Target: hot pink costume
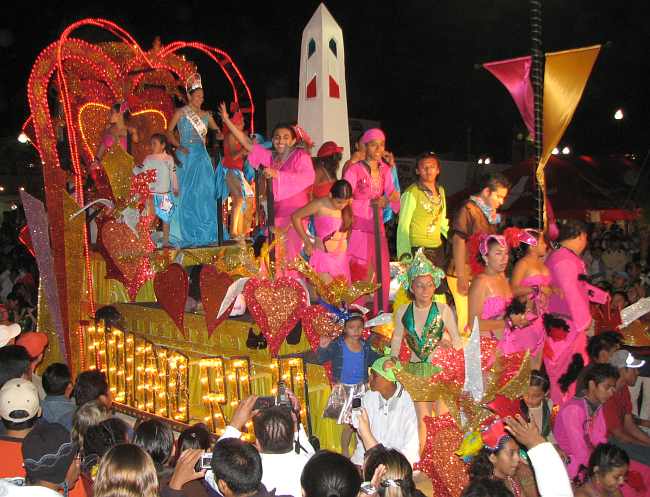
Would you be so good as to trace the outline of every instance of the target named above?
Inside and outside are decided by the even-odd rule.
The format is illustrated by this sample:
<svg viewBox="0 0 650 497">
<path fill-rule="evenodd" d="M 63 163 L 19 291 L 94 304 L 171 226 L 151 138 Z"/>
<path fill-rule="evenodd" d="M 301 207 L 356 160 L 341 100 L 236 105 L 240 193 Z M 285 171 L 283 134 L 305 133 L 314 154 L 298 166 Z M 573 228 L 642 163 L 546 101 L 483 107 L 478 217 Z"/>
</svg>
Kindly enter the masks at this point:
<svg viewBox="0 0 650 497">
<path fill-rule="evenodd" d="M 289 262 L 301 253 L 302 241 L 291 225 L 291 214 L 309 202 L 309 195 L 315 178 L 315 174 L 310 155 L 303 148 L 295 148 L 281 165 L 274 161 L 272 151 L 265 148 L 260 145 L 255 144 L 248 156 L 248 161 L 255 169 L 260 166 L 270 167 L 278 171 L 278 177 L 273 179 L 273 192 L 275 215 L 275 227 L 283 229 L 288 228 L 286 239 L 286 258 Z M 304 221 L 306 229 L 306 220 Z"/>
<path fill-rule="evenodd" d="M 379 198 L 383 195 L 388 197 L 395 191 L 395 187 L 390 166 L 380 161 L 379 169 L 380 177 L 379 182 L 374 183 L 371 177 L 370 169 L 364 162 L 360 161 L 349 166 L 343 178 L 351 184 L 353 191 L 353 199 L 352 203 L 353 221 L 348 251 L 351 261 L 367 268 L 369 264 L 376 268 L 374 236 L 375 222 L 371 200 Z M 384 311 L 389 311 L 389 287 L 390 283 L 388 246 L 384 228 L 383 219 L 380 219 L 380 233 L 382 274 L 381 289 L 383 295 Z M 399 201 L 389 203 L 394 213 L 398 213 L 400 206 Z M 375 308 L 379 304 L 375 302 Z M 381 217 L 381 208 L 379 213 Z"/>
<path fill-rule="evenodd" d="M 588 405 L 586 399 L 574 397 L 563 405 L 558 412 L 553 429 L 553 433 L 558 445 L 570 459 L 567 469 L 570 478 L 575 478 L 581 465 L 588 466 L 589 458 L 594 447 L 601 443 L 607 443 L 607 430 L 603 413 L 602 406 L 598 407 L 591 417 L 588 413 Z"/>
<path fill-rule="evenodd" d="M 531 313 L 527 313 L 527 318 L 531 324 L 527 327 L 521 328 L 506 329 L 502 338 L 499 343 L 499 349 L 506 355 L 528 350 L 533 357 L 541 351 L 544 345 L 546 334 L 543 323 L 543 315 L 546 311 L 546 306 L 540 297 L 541 293 L 539 291 L 534 299 L 534 303 L 537 310 L 535 314 Z M 521 286 L 534 287 L 550 286 L 551 276 L 540 275 L 529 276 L 521 281 Z"/>
<path fill-rule="evenodd" d="M 310 265 L 319 273 L 329 273 L 332 277 L 343 276 L 349 283 L 350 279 L 349 259 L 346 249 L 346 244 L 343 240 L 339 251 L 323 251 L 318 249 L 314 249 L 309 261 Z M 314 224 L 317 237 L 321 239 L 327 247 L 327 239 L 338 232 L 342 225 L 342 221 L 340 217 L 326 216 L 314 216 Z"/>
<path fill-rule="evenodd" d="M 113 134 L 109 132 L 106 132 L 103 137 L 102 142 L 106 149 L 111 148 L 115 142 L 115 138 Z M 126 151 L 127 149 L 127 136 L 119 136 L 119 142 L 122 148 Z"/>
</svg>

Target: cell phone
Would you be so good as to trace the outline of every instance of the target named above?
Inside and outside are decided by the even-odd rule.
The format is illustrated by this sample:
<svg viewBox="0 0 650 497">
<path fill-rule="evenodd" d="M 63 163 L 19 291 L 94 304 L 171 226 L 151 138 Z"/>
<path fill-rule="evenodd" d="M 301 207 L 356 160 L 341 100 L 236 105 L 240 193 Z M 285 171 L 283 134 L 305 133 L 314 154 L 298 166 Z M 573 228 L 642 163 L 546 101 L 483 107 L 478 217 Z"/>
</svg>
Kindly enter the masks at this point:
<svg viewBox="0 0 650 497">
<path fill-rule="evenodd" d="M 360 397 L 356 397 L 352 399 L 352 403 L 351 405 L 352 409 L 360 409 L 361 407 L 361 399 Z"/>
<path fill-rule="evenodd" d="M 195 472 L 199 472 L 203 470 L 211 469 L 211 465 L 213 454 L 210 452 L 205 452 L 198 460 L 195 466 Z"/>
<path fill-rule="evenodd" d="M 277 400 L 276 404 L 280 406 L 285 406 L 291 408 L 291 401 L 289 397 L 286 392 L 286 384 L 283 380 L 279 380 L 278 385 L 277 392 L 278 390 Z"/>
<path fill-rule="evenodd" d="M 271 396 L 262 396 L 258 397 L 253 407 L 253 410 L 259 410 L 266 409 L 272 407 L 276 405 L 276 401 L 275 397 Z"/>
</svg>

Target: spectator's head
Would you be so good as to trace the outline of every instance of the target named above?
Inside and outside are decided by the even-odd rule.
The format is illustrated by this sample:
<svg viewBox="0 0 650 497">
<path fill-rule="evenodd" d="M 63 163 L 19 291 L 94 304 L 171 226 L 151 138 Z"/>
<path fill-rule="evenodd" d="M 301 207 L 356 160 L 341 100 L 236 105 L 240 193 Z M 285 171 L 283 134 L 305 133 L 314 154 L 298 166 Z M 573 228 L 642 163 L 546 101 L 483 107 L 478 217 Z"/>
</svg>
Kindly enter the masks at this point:
<svg viewBox="0 0 650 497">
<path fill-rule="evenodd" d="M 637 287 L 633 286 L 627 289 L 625 294 L 627 298 L 627 300 L 630 305 L 635 303 L 639 301 L 641 297 L 641 295 L 638 290 Z"/>
<path fill-rule="evenodd" d="M 73 417 L 73 421 L 71 433 L 71 437 L 74 443 L 79 447 L 83 447 L 85 434 L 90 426 L 96 425 L 109 418 L 110 418 L 110 412 L 106 406 L 95 401 L 90 401 L 78 408 Z"/>
<path fill-rule="evenodd" d="M 376 470 L 379 465 L 385 465 L 386 471 L 377 490 L 380 497 L 410 497 L 414 495 L 416 488 L 413 479 L 413 471 L 411 465 L 404 455 L 394 449 L 387 449 L 382 446 L 377 446 L 366 452 L 363 471 L 364 480 L 371 481 Z"/>
<path fill-rule="evenodd" d="M 82 468 L 84 472 L 91 473 L 92 468 L 97 465 L 103 456 L 114 446 L 128 442 L 128 427 L 125 422 L 118 418 L 112 417 L 94 425 L 90 426 L 86 431 L 83 441 L 83 459 Z"/>
<path fill-rule="evenodd" d="M 19 310 L 27 306 L 25 299 L 17 292 L 13 291 L 7 295 L 6 300 L 6 307 L 11 310 Z"/>
<path fill-rule="evenodd" d="M 581 255 L 584 251 L 588 242 L 588 231 L 586 223 L 582 221 L 574 219 L 571 219 L 559 225 L 559 234 L 557 242 L 571 248 L 577 255 Z"/>
<path fill-rule="evenodd" d="M 529 385 L 526 393 L 523 398 L 525 403 L 528 408 L 538 408 L 545 399 L 550 387 L 550 381 L 548 376 L 543 370 L 532 370 L 531 372 Z"/>
<path fill-rule="evenodd" d="M 347 458 L 339 454 L 327 451 L 321 451 L 314 455 L 303 468 L 301 482 L 304 497 L 356 497 L 360 489 L 361 483 L 361 478 L 355 465 Z"/>
<path fill-rule="evenodd" d="M 94 497 L 158 497 L 158 479 L 154 464 L 149 455 L 141 448 L 133 444 L 121 444 L 112 448 L 105 454 L 100 463 L 94 485 L 93 492 Z"/>
<path fill-rule="evenodd" d="M 619 312 L 627 306 L 629 305 L 628 299 L 626 293 L 622 291 L 613 292 L 612 297 L 610 303 L 610 307 L 612 311 Z"/>
<path fill-rule="evenodd" d="M 492 173 L 483 177 L 482 177 L 479 183 L 479 196 L 485 204 L 495 210 L 499 209 L 503 205 L 511 187 L 510 181 L 503 175 L 499 173 Z"/>
<path fill-rule="evenodd" d="M 174 443 L 174 436 L 170 427 L 166 424 L 158 420 L 153 419 L 142 422 L 138 425 L 134 434 L 133 443 L 139 446 L 149 454 L 158 468 L 166 464 L 171 459 Z"/>
<path fill-rule="evenodd" d="M 599 444 L 594 450 L 589 458 L 588 477 L 594 484 L 600 487 L 609 495 L 614 495 L 618 493 L 619 489 L 625 482 L 626 475 L 629 468 L 630 460 L 626 452 L 622 449 L 610 444 Z"/>
<path fill-rule="evenodd" d="M 474 479 L 466 486 L 461 495 L 461 497 L 514 497 L 512 492 L 510 491 L 502 480 L 494 479 L 490 477 L 484 477 L 475 479 Z"/>
<path fill-rule="evenodd" d="M 15 378 L 6 382 L 0 390 L 0 416 L 5 427 L 8 430 L 25 433 L 32 429 L 41 413 L 40 403 L 37 390 L 35 386 L 31 381 L 21 378 Z"/>
<path fill-rule="evenodd" d="M 260 456 L 255 447 L 238 439 L 228 438 L 219 441 L 213 448 L 212 469 L 215 481 L 219 491 L 224 497 L 240 497 L 249 496 L 257 493 L 260 487 L 262 476 L 262 465 Z"/>
<path fill-rule="evenodd" d="M 204 424 L 199 423 L 181 432 L 177 440 L 174 460 L 174 464 L 185 450 L 194 449 L 202 449 L 206 452 L 213 444 L 214 440 L 213 436 Z"/>
<path fill-rule="evenodd" d="M 591 363 L 598 363 L 605 364 L 609 362 L 611 355 L 619 349 L 623 339 L 619 333 L 608 331 L 609 332 L 604 332 L 589 338 L 587 346 L 587 352 Z"/>
<path fill-rule="evenodd" d="M 48 337 L 45 333 L 35 332 L 24 332 L 16 340 L 17 345 L 24 347 L 30 357 L 30 366 L 33 372 L 36 368 L 42 361 L 44 353 L 48 343 Z"/>
<path fill-rule="evenodd" d="M 108 328 L 116 328 L 123 329 L 124 327 L 123 318 L 120 312 L 113 306 L 104 306 L 98 309 L 95 314 L 95 321 L 104 321 L 105 327 Z"/>
<path fill-rule="evenodd" d="M 287 453 L 293 450 L 294 432 L 294 422 L 289 410 L 282 406 L 276 406 L 265 409 L 263 409 L 253 417 L 253 424 L 257 447 L 260 452 L 271 454 L 280 454 Z"/>
<path fill-rule="evenodd" d="M 21 330 L 20 325 L 14 323 L 9 325 L 0 325 L 0 347 L 4 347 L 8 345 L 13 345 L 15 342 L 15 338 L 20 334 Z"/>
<path fill-rule="evenodd" d="M 592 364 L 585 369 L 582 379 L 584 385 L 578 385 L 578 388 L 583 387 L 585 391 L 586 396 L 591 402 L 603 404 L 609 400 L 615 392 L 616 388 L 616 384 L 619 377 L 619 372 L 615 367 L 610 364 Z"/>
<path fill-rule="evenodd" d="M 77 406 L 81 406 L 91 401 L 97 401 L 103 404 L 110 409 L 112 405 L 112 398 L 106 376 L 103 372 L 95 370 L 90 371 L 85 371 L 79 374 L 76 381 L 73 394 Z"/>
<path fill-rule="evenodd" d="M 78 449 L 75 444 L 70 441 L 70 434 L 61 424 L 43 422 L 36 425 L 25 438 L 22 445 L 22 450 L 26 477 L 30 484 L 49 487 L 57 490 L 64 484 L 69 488 L 73 487 L 78 480 L 80 468 L 77 457 Z"/>
<path fill-rule="evenodd" d="M 625 266 L 625 271 L 629 276 L 632 281 L 635 281 L 640 277 L 641 273 L 641 265 L 636 262 L 628 262 Z"/>
<path fill-rule="evenodd" d="M 645 365 L 645 361 L 636 359 L 628 350 L 618 350 L 611 355 L 609 362 L 614 368 L 618 369 L 620 379 L 624 381 L 624 384 L 630 386 L 634 386 L 639 375 L 639 369 Z"/>
<path fill-rule="evenodd" d="M 27 379 L 31 379 L 30 357 L 24 347 L 13 345 L 8 345 L 0 349 L 0 387 L 9 380 L 22 377 Z"/>
<path fill-rule="evenodd" d="M 42 379 L 43 388 L 47 395 L 56 396 L 65 395 L 67 398 L 71 396 L 73 388 L 70 371 L 67 365 L 62 363 L 51 363 L 46 369 L 43 374 Z"/>
<path fill-rule="evenodd" d="M 369 382 L 369 386 L 371 390 L 379 392 L 384 398 L 389 398 L 395 393 L 397 386 L 397 379 L 395 375 L 396 369 L 400 368 L 400 363 L 394 357 L 385 356 L 377 359 L 370 368 Z"/>
</svg>

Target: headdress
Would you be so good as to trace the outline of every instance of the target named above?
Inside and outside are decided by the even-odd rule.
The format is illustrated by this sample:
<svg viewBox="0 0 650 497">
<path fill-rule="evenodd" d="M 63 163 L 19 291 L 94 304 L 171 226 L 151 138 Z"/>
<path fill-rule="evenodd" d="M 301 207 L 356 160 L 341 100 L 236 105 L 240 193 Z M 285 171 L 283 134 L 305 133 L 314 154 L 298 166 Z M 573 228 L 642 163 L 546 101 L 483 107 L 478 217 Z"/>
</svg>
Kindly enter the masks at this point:
<svg viewBox="0 0 650 497">
<path fill-rule="evenodd" d="M 120 102 L 119 109 L 119 113 L 121 114 L 125 112 L 130 110 L 128 101 L 127 100 L 123 100 L 125 101 Z"/>
<path fill-rule="evenodd" d="M 313 145 L 313 141 L 306 131 L 299 125 L 294 125 L 296 126 L 292 126 L 294 132 L 296 136 L 296 138 L 299 143 L 304 143 L 310 149 Z"/>
<path fill-rule="evenodd" d="M 188 94 L 197 89 L 202 89 L 202 85 L 201 78 L 200 74 L 194 73 L 187 78 L 185 86 Z"/>
<path fill-rule="evenodd" d="M 361 138 L 361 143 L 365 145 L 366 144 L 373 140 L 384 141 L 386 139 L 385 134 L 381 129 L 377 128 L 371 128 L 364 132 Z"/>
<path fill-rule="evenodd" d="M 405 290 L 409 290 L 415 278 L 427 275 L 431 276 L 437 289 L 445 276 L 445 272 L 431 263 L 424 253 L 422 248 L 420 248 L 411 260 L 408 269 L 397 278 L 399 282 Z"/>
<path fill-rule="evenodd" d="M 504 236 L 509 246 L 514 249 L 518 247 L 522 243 L 526 244 L 530 246 L 537 246 L 538 242 L 533 230 L 527 229 L 523 229 L 515 227 L 511 227 L 504 230 Z"/>
<path fill-rule="evenodd" d="M 353 319 L 362 319 L 365 324 L 366 316 L 369 310 L 361 306 L 354 304 L 349 306 L 337 307 L 320 299 L 317 303 L 327 310 L 335 323 L 342 325 Z"/>
<path fill-rule="evenodd" d="M 480 239 L 478 248 L 480 255 L 487 256 L 489 249 L 489 240 L 495 240 L 501 247 L 506 248 L 507 244 L 506 239 L 501 235 L 495 235 L 493 234 L 489 235 L 483 234 Z"/>
</svg>

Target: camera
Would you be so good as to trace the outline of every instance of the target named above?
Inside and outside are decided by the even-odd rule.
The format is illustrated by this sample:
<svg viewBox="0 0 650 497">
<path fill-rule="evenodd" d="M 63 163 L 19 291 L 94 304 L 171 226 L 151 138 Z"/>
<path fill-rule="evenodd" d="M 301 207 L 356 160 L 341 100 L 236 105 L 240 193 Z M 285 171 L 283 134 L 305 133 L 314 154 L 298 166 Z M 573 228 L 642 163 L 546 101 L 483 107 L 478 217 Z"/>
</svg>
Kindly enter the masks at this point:
<svg viewBox="0 0 650 497">
<path fill-rule="evenodd" d="M 198 472 L 205 470 L 211 469 L 211 465 L 212 459 L 213 454 L 210 452 L 206 452 L 201 455 L 195 466 L 195 471 Z"/>
<path fill-rule="evenodd" d="M 276 405 L 281 406 L 288 407 L 290 410 L 292 407 L 291 400 L 286 392 L 286 384 L 282 379 L 278 383 Z"/>
<path fill-rule="evenodd" d="M 354 409 L 360 409 L 361 407 L 361 398 L 359 397 L 355 397 L 352 399 L 351 408 Z"/>
</svg>

